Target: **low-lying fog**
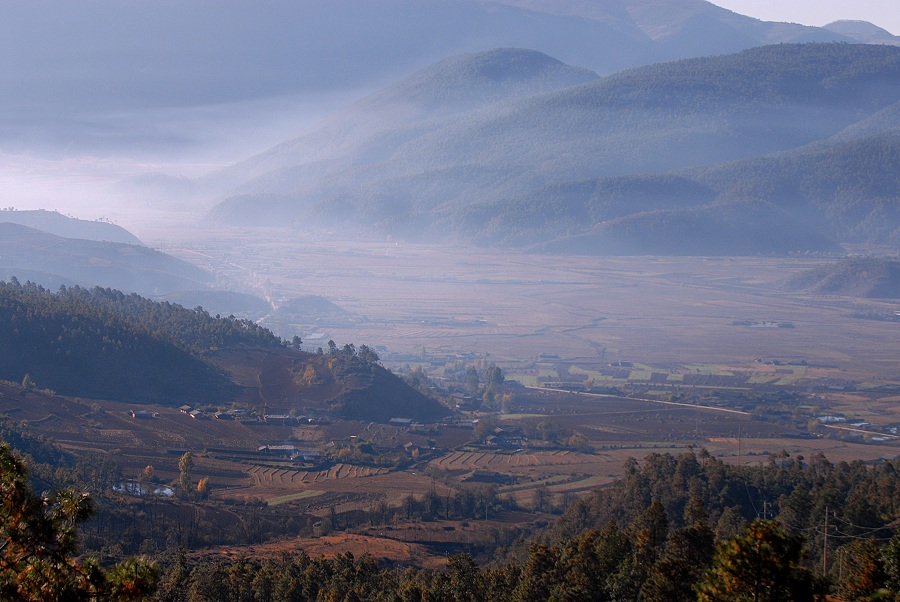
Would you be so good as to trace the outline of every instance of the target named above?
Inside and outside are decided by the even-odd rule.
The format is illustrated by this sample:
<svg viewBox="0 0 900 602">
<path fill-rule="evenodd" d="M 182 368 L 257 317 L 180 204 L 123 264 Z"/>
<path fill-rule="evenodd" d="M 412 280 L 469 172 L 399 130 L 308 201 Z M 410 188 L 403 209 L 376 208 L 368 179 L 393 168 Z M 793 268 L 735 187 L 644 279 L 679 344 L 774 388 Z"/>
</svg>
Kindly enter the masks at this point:
<svg viewBox="0 0 900 602">
<path fill-rule="evenodd" d="M 106 113 L 48 116 L 34 116 L 29 119 L 0 121 L 0 207 L 55 210 L 84 220 L 109 219 L 139 234 L 147 219 L 154 220 L 174 210 L 185 221 L 200 217 L 216 200 L 192 194 L 191 180 L 251 156 L 289 138 L 299 135 L 328 114 L 365 92 L 364 91 L 286 96 L 218 105 L 127 110 Z"/>
</svg>

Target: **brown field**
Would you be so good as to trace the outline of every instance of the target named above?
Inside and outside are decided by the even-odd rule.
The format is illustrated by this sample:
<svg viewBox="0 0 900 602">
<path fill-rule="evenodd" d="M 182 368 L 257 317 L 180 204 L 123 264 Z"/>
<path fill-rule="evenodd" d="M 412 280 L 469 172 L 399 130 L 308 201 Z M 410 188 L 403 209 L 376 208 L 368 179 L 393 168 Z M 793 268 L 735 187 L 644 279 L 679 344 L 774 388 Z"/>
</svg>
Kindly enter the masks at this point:
<svg viewBox="0 0 900 602">
<path fill-rule="evenodd" d="M 350 318 L 310 321 L 301 316 L 273 317 L 265 323 L 283 336 L 306 335 L 308 343 L 330 340 L 386 346 L 388 361 L 428 363 L 466 353 L 508 366 L 511 374 L 533 370 L 539 353 L 558 355 L 564 362 L 587 367 L 625 360 L 675 371 L 694 365 L 715 365 L 773 378 L 780 375 L 755 359 L 807 362 L 809 373 L 801 378 L 837 377 L 875 384 L 900 381 L 899 324 L 851 318 L 853 312 L 894 313 L 897 302 L 789 292 L 781 285 L 794 274 L 832 260 L 809 258 L 742 258 L 592 257 L 525 255 L 496 250 L 469 250 L 405 245 L 298 239 L 296 232 L 273 230 L 258 232 L 210 229 L 199 239 L 196 232 L 169 228 L 164 232 L 166 250 L 191 261 L 204 260 L 205 266 L 236 286 L 277 300 L 312 294 L 324 296 L 352 314 Z M 735 320 L 794 324 L 794 328 L 733 326 Z M 149 240 L 164 233 L 150 231 L 143 236 Z M 315 332 L 321 339 L 308 339 Z"/>
<path fill-rule="evenodd" d="M 302 550 L 312 557 L 323 556 L 329 558 L 350 552 L 356 559 L 369 555 L 379 560 L 427 568 L 440 568 L 447 560 L 435 555 L 423 545 L 401 541 L 391 538 L 352 534 L 340 534 L 311 538 L 301 538 L 255 545 L 226 547 L 211 551 L 195 552 L 190 556 L 209 560 L 220 558 L 235 560 L 241 557 L 264 558 L 277 556 L 283 553 L 296 553 Z"/>
</svg>

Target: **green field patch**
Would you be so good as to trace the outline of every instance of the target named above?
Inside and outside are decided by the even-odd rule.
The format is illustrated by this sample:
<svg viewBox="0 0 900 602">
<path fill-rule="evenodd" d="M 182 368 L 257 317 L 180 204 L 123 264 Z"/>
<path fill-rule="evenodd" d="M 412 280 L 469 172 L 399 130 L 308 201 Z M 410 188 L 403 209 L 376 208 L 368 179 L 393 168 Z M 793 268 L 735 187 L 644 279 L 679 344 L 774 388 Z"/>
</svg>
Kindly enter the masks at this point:
<svg viewBox="0 0 900 602">
<path fill-rule="evenodd" d="M 718 365 L 706 364 L 695 364 L 685 367 L 690 371 L 698 374 L 714 376 L 734 376 L 733 372 L 726 370 L 722 370 Z"/>
<path fill-rule="evenodd" d="M 314 497 L 324 494 L 326 492 L 319 490 L 310 490 L 312 489 L 300 492 L 276 497 L 267 500 L 267 505 L 271 506 L 275 506 L 297 500 Z"/>
<path fill-rule="evenodd" d="M 793 385 L 803 377 L 800 375 L 792 375 L 790 376 L 786 376 L 773 383 L 778 386 L 788 386 Z"/>
<path fill-rule="evenodd" d="M 632 370 L 629 376 L 628 380 L 634 381 L 638 380 L 642 381 L 646 381 L 651 380 L 652 376 L 652 371 L 644 370 Z"/>
<path fill-rule="evenodd" d="M 699 389 L 717 391 L 715 390 L 730 391 L 751 391 L 754 389 L 749 386 L 730 386 L 708 385 L 690 385 L 690 389 Z"/>
<path fill-rule="evenodd" d="M 508 374 L 507 377 L 508 380 L 514 380 L 520 383 L 524 386 L 529 387 L 534 387 L 538 386 L 538 377 L 534 375 Z"/>
<path fill-rule="evenodd" d="M 670 391 L 666 390 L 649 390 L 648 389 L 647 394 L 653 396 L 666 396 L 670 394 Z"/>
<path fill-rule="evenodd" d="M 527 483 L 521 483 L 500 488 L 500 492 L 507 493 L 532 491 L 543 486 L 547 486 L 552 489 L 556 486 L 569 482 L 572 476 L 565 474 L 558 474 Z"/>
<path fill-rule="evenodd" d="M 505 420 L 520 420 L 532 418 L 541 418 L 547 416 L 544 414 L 539 414 L 517 413 L 511 413 L 507 414 L 499 414 L 500 419 Z"/>
<path fill-rule="evenodd" d="M 684 378 L 684 375 L 679 373 L 669 373 L 666 380 L 672 382 L 683 382 Z"/>
<path fill-rule="evenodd" d="M 748 378 L 746 382 L 748 384 L 767 384 L 780 379 L 776 376 L 766 375 L 759 375 Z"/>
<path fill-rule="evenodd" d="M 579 374 L 596 381 L 601 380 L 605 378 L 610 378 L 597 371 L 589 370 L 575 366 L 569 368 L 570 374 Z"/>
<path fill-rule="evenodd" d="M 555 484 L 564 483 L 570 481 L 570 475 L 564 474 L 558 474 L 541 480 L 540 483 L 542 485 L 546 485 L 551 486 Z"/>
<path fill-rule="evenodd" d="M 576 491 L 586 489 L 593 489 L 606 484 L 613 480 L 613 477 L 596 475 L 582 479 L 563 483 L 548 487 L 553 493 L 563 493 L 567 491 Z"/>
<path fill-rule="evenodd" d="M 873 389 L 879 387 L 883 385 L 883 383 L 864 382 L 857 385 L 856 388 L 864 390 L 869 389 Z"/>
</svg>

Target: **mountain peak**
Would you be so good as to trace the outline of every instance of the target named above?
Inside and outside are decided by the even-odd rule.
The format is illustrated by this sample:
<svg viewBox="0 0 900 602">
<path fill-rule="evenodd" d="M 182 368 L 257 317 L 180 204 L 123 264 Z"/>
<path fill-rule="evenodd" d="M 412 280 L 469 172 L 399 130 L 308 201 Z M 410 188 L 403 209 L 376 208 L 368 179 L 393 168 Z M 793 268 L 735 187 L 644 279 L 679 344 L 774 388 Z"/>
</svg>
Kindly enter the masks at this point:
<svg viewBox="0 0 900 602">
<path fill-rule="evenodd" d="M 880 44 L 900 45 L 900 37 L 892 35 L 889 31 L 867 21 L 857 20 L 838 20 L 823 27 L 823 28 L 859 42 L 865 43 Z"/>
<path fill-rule="evenodd" d="M 453 56 L 411 75 L 385 91 L 388 95 L 394 95 L 408 103 L 432 104 L 471 100 L 483 101 L 523 93 L 531 94 L 558 89 L 596 79 L 597 75 L 591 71 L 570 66 L 541 52 L 533 50 L 514 48 L 499 48 L 488 51 Z M 378 102 L 384 101 L 384 97 L 379 97 Z"/>
</svg>

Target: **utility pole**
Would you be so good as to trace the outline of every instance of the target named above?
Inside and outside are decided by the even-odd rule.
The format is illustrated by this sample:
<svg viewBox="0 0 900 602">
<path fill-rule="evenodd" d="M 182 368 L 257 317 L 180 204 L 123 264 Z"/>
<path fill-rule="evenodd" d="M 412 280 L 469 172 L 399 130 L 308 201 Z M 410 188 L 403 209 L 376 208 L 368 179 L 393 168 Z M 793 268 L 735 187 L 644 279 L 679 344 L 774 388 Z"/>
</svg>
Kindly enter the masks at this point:
<svg viewBox="0 0 900 602">
<path fill-rule="evenodd" d="M 822 574 L 824 578 L 826 574 L 827 564 L 827 552 L 828 530 L 828 509 L 826 505 L 824 524 L 823 554 L 823 559 Z"/>
</svg>

